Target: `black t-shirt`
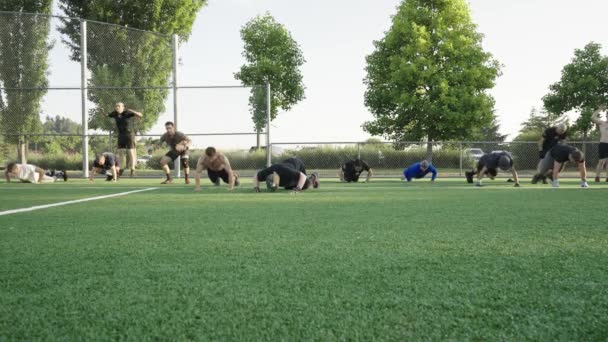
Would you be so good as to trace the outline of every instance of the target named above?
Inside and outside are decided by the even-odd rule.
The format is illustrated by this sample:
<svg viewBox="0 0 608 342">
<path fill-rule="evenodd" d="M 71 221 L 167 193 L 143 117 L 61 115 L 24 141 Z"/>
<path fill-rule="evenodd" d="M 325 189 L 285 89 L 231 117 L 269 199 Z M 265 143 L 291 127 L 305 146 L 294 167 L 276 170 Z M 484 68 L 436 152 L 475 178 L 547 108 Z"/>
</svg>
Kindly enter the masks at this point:
<svg viewBox="0 0 608 342">
<path fill-rule="evenodd" d="M 350 160 L 345 163 L 342 167 L 345 177 L 351 179 L 355 178 L 358 179 L 361 173 L 365 171 L 369 172 L 370 168 L 368 164 L 362 160 L 358 159 L 353 159 L 355 160 Z"/>
<path fill-rule="evenodd" d="M 278 174 L 280 178 L 279 182 L 279 186 L 288 189 L 292 189 L 296 187 L 300 178 L 300 171 L 294 169 L 291 164 L 283 163 L 278 163 L 280 164 L 275 164 L 258 172 L 257 177 L 258 181 L 262 182 L 266 180 L 266 178 L 274 172 Z"/>
<path fill-rule="evenodd" d="M 292 158 L 285 159 L 282 163 L 292 165 L 294 169 L 303 173 L 306 174 L 306 169 L 303 161 L 300 159 L 296 157 L 292 157 Z"/>
<path fill-rule="evenodd" d="M 502 156 L 506 156 L 509 158 L 511 168 L 513 165 L 513 161 L 511 157 L 508 153 L 504 152 L 496 152 L 488 154 L 487 154 L 483 156 L 480 160 L 480 163 L 483 159 L 483 164 L 481 165 L 485 166 L 488 170 L 495 170 L 499 168 L 499 161 Z"/>
<path fill-rule="evenodd" d="M 168 144 L 170 146 L 171 150 L 176 150 L 176 145 L 183 141 L 184 141 L 188 140 L 187 136 L 183 133 L 178 131 L 176 131 L 174 135 L 170 137 L 168 133 L 163 134 L 160 139 L 160 143 L 164 142 Z"/>
<path fill-rule="evenodd" d="M 557 145 L 551 149 L 550 154 L 552 158 L 556 161 L 560 163 L 563 163 L 569 161 L 569 155 L 577 149 L 574 147 L 567 145 L 557 144 L 559 145 Z"/>
<path fill-rule="evenodd" d="M 132 119 L 135 115 L 135 113 L 129 110 L 126 110 L 121 113 L 119 113 L 116 111 L 111 112 L 108 116 L 115 119 L 117 127 L 118 133 L 120 135 L 133 135 L 135 130 L 134 129 L 133 121 Z"/>
<path fill-rule="evenodd" d="M 566 139 L 567 137 L 567 131 L 560 135 L 556 133 L 558 132 L 557 131 L 555 127 L 550 127 L 545 130 L 542 136 L 543 137 L 543 141 L 542 146 L 544 152 L 548 151 L 555 146 L 561 141 Z"/>
<path fill-rule="evenodd" d="M 102 165 L 96 160 L 94 160 L 93 165 L 94 167 L 98 168 L 109 169 L 113 166 L 117 166 L 117 161 L 116 157 L 113 153 L 107 152 L 103 153 L 105 160 L 104 164 Z"/>
</svg>

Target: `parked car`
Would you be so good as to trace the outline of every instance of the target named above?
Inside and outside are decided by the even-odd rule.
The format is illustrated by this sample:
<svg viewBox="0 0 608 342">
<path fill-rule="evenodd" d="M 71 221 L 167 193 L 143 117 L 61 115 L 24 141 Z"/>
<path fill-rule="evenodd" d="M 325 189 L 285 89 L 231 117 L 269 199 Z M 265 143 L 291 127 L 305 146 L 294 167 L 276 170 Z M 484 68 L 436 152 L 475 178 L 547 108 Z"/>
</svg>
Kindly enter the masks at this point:
<svg viewBox="0 0 608 342">
<path fill-rule="evenodd" d="M 473 159 L 476 162 L 478 162 L 480 158 L 484 155 L 484 151 L 482 149 L 478 148 L 468 148 L 463 151 L 463 156 Z"/>
</svg>

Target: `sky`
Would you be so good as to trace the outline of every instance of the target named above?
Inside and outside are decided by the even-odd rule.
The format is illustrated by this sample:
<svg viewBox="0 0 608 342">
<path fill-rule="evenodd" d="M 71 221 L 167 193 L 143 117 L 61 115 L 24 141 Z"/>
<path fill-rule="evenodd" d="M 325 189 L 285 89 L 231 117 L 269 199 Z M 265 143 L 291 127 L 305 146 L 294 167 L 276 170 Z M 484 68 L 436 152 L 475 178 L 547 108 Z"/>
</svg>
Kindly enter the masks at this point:
<svg viewBox="0 0 608 342">
<path fill-rule="evenodd" d="M 365 57 L 373 51 L 373 41 L 381 39 L 390 26 L 400 0 L 209 0 L 208 5 L 199 12 L 190 37 L 180 48 L 179 84 L 184 85 L 239 85 L 234 75 L 244 61 L 241 55 L 243 46 L 239 33 L 241 26 L 256 15 L 268 12 L 287 28 L 299 44 L 307 62 L 302 68 L 307 97 L 289 112 L 281 112 L 271 127 L 272 142 L 327 142 L 360 141 L 371 137 L 361 129 L 362 123 L 373 118 L 363 103 L 365 68 Z M 550 84 L 559 81 L 561 70 L 571 59 L 576 48 L 582 48 L 590 41 L 601 43 L 608 54 L 608 1 L 600 0 L 470 0 L 472 18 L 484 36 L 483 47 L 503 64 L 503 74 L 490 92 L 496 100 L 496 109 L 502 132 L 513 138 L 533 107 L 539 108 Z M 188 133 L 252 132 L 252 124 L 247 105 L 248 91 L 244 89 L 226 90 L 180 90 L 179 95 L 179 129 Z M 51 84 L 78 85 L 78 70 L 59 45 L 52 54 Z M 197 142 L 201 145 L 223 144 L 229 147 L 251 145 L 255 140 L 251 137 L 212 137 Z M 45 109 L 51 112 L 73 100 L 75 93 L 49 96 Z M 172 117 L 170 97 L 167 112 L 151 132 L 162 132 L 162 122 Z M 79 116 L 79 102 L 75 102 L 71 115 Z M 62 14 L 56 7 L 55 14 Z"/>
</svg>

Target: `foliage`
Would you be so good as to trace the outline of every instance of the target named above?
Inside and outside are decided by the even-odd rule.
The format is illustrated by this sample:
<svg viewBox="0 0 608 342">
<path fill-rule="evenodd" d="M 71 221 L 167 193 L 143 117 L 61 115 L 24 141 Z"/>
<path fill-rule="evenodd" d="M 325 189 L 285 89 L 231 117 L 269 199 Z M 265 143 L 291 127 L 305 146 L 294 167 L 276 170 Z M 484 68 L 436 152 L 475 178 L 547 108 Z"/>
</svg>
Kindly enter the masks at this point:
<svg viewBox="0 0 608 342">
<path fill-rule="evenodd" d="M 172 70 L 172 44 L 169 34 L 178 34 L 182 42 L 187 40 L 198 11 L 205 4 L 207 0 L 120 0 L 116 1 L 98 0 L 60 0 L 60 6 L 66 15 L 100 22 L 88 22 L 87 42 L 88 46 L 88 65 L 91 71 L 90 87 L 167 87 Z M 107 119 L 107 114 L 112 111 L 115 102 L 124 102 L 127 107 L 143 112 L 143 119 L 137 120 L 136 131 L 146 132 L 157 120 L 159 116 L 165 109 L 164 103 L 168 93 L 167 89 L 132 89 L 127 90 L 89 89 L 89 99 L 97 106 L 91 110 L 89 128 L 115 131 L 114 121 Z M 71 48 L 73 60 L 80 61 L 80 22 L 72 19 L 63 19 L 63 25 L 59 30 L 68 37 L 64 42 Z M 152 32 L 127 29 L 131 27 Z M 120 26 L 107 25 L 102 23 L 115 24 Z"/>
<path fill-rule="evenodd" d="M 495 79 L 500 75 L 500 65 L 491 55 L 483 50 L 481 45 L 482 35 L 476 32 L 476 27 L 471 19 L 468 6 L 464 0 L 443 0 L 439 1 L 409 0 L 403 1 L 392 21 L 392 26 L 381 40 L 374 42 L 375 51 L 367 57 L 365 103 L 374 116 L 374 120 L 364 123 L 364 129 L 374 135 L 382 135 L 394 140 L 420 140 L 425 139 L 429 141 L 470 138 L 475 127 L 488 125 L 492 122 L 494 99 L 485 92 L 494 86 Z"/>
<path fill-rule="evenodd" d="M 262 87 L 255 87 L 271 83 L 271 120 L 275 119 L 279 110 L 289 111 L 294 105 L 304 99 L 304 90 L 303 77 L 299 67 L 306 63 L 299 46 L 286 28 L 267 13 L 262 16 L 257 16 L 244 25 L 241 30 L 241 34 L 244 44 L 243 56 L 246 62 L 235 75 L 236 79 L 241 81 L 243 85 L 252 86 L 249 102 L 255 128 L 257 132 L 261 132 L 267 123 L 267 109 L 266 90 Z"/>
<path fill-rule="evenodd" d="M 48 38 L 50 29 L 50 17 L 52 0 L 35 0 L 27 1 L 1 0 L 0 5 L 0 11 L 20 12 L 22 14 L 4 13 L 0 14 L 1 27 L 0 32 L 0 85 L 9 88 L 43 88 L 48 86 L 48 53 L 52 45 Z M 35 90 L 5 90 L 0 90 L 0 132 L 13 133 L 35 133 L 40 132 L 40 102 L 46 93 L 45 89 Z M 20 139 L 16 136 L 7 136 L 5 140 L 14 143 Z M 44 15 L 34 15 L 26 13 L 39 13 Z"/>
</svg>

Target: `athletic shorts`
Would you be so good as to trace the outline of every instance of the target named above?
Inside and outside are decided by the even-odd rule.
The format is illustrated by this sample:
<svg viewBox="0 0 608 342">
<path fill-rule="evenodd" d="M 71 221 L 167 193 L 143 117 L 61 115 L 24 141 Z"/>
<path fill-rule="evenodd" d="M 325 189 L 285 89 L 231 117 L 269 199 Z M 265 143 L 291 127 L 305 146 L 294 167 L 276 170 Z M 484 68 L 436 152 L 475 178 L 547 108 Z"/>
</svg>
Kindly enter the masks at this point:
<svg viewBox="0 0 608 342">
<path fill-rule="evenodd" d="M 223 169 L 219 171 L 207 170 L 208 176 L 211 182 L 215 183 L 220 179 L 222 179 L 227 185 L 229 182 L 229 176 L 228 172 L 224 169 Z"/>
<path fill-rule="evenodd" d="M 358 182 L 360 177 L 360 175 L 344 173 L 344 181 L 349 182 Z"/>
<path fill-rule="evenodd" d="M 600 143 L 599 146 L 599 159 L 607 159 L 608 157 L 608 143 Z"/>
<path fill-rule="evenodd" d="M 182 151 L 184 152 L 179 152 L 175 150 L 171 150 L 164 155 L 168 157 L 173 161 L 174 161 L 179 157 L 181 157 L 183 159 L 189 159 L 188 150 Z"/>
<path fill-rule="evenodd" d="M 135 137 L 134 135 L 119 135 L 118 138 L 118 148 L 121 149 L 132 149 L 136 148 Z"/>
</svg>

